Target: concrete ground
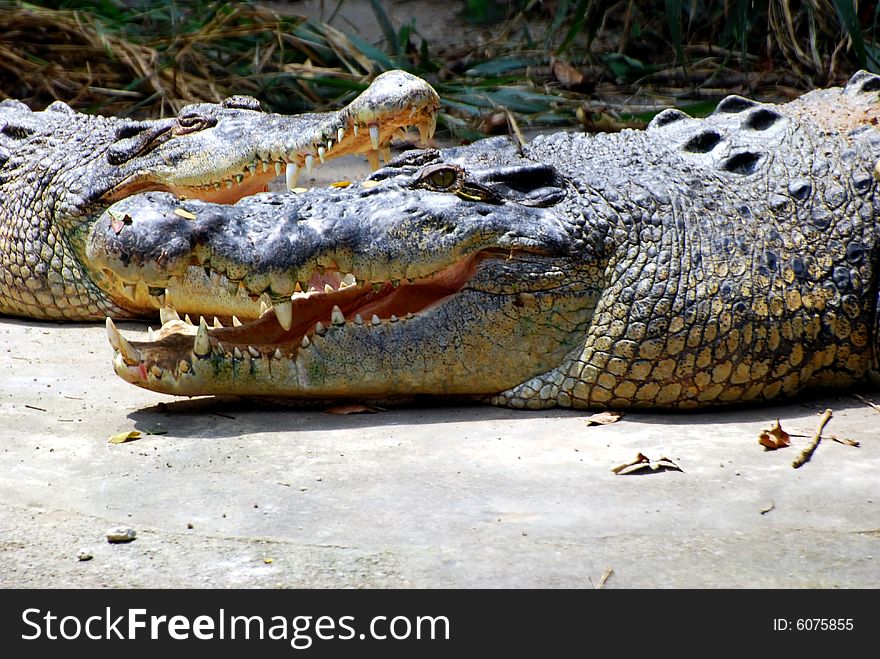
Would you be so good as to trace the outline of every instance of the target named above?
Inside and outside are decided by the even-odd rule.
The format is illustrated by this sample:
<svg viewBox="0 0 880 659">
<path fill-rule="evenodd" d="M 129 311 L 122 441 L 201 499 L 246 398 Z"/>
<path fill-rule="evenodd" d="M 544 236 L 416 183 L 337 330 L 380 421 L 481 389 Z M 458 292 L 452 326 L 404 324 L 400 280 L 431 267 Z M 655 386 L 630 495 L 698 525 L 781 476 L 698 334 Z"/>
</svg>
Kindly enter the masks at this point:
<svg viewBox="0 0 880 659">
<path fill-rule="evenodd" d="M 613 425 L 588 427 L 585 413 L 566 411 L 527 412 L 481 407 L 394 410 L 370 415 L 337 416 L 322 412 L 267 409 L 215 399 L 179 399 L 138 389 L 115 377 L 103 325 L 66 325 L 0 318 L 0 587 L 592 587 L 606 574 L 609 587 L 880 587 L 880 413 L 850 394 L 774 407 L 681 414 L 630 413 Z M 796 436 L 790 448 L 767 453 L 757 442 L 758 433 L 778 417 L 788 432 L 811 434 L 826 407 L 835 413 L 825 432 L 859 441 L 857 448 L 824 439 L 809 463 L 795 471 L 790 463 L 810 439 Z M 673 459 L 684 470 L 620 476 L 610 470 L 639 454 Z M 137 539 L 129 544 L 108 544 L 106 530 L 121 525 L 137 530 Z M 133 429 L 144 434 L 138 441 L 111 445 L 109 436 Z M 120 323 L 125 335 L 146 331 L 142 324 Z M 81 548 L 94 555 L 90 561 L 76 559 Z M 332 168 L 318 184 L 335 178 Z"/>
</svg>

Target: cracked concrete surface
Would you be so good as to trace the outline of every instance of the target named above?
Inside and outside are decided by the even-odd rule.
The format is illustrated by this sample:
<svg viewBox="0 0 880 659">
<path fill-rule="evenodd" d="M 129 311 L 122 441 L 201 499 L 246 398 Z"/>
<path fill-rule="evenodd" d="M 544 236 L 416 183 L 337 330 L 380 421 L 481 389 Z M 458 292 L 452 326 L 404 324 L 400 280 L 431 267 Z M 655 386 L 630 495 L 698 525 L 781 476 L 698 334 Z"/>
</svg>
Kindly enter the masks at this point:
<svg viewBox="0 0 880 659">
<path fill-rule="evenodd" d="M 111 351 L 102 325 L 65 325 L 1 318 L 0 323 L 0 587 L 591 587 L 611 567 L 607 587 L 880 587 L 880 413 L 848 393 L 779 406 L 682 414 L 629 413 L 617 424 L 588 428 L 584 413 L 565 411 L 524 412 L 484 407 L 417 408 L 350 416 L 254 406 L 226 400 L 174 398 L 134 388 L 112 374 Z M 862 442 L 859 449 L 823 440 L 810 463 L 795 471 L 790 463 L 810 439 L 796 436 L 791 448 L 765 453 L 756 436 L 778 416 L 787 432 L 811 434 L 826 406 L 835 412 L 825 431 Z M 685 471 L 619 477 L 610 471 L 639 453 L 675 460 Z M 118 524 L 134 527 L 139 537 L 127 545 L 109 545 L 103 534 Z M 114 446 L 108 436 L 135 429 L 144 433 L 140 440 Z M 120 323 L 126 335 L 147 331 L 143 324 Z M 79 548 L 88 548 L 95 557 L 85 563 L 76 559 Z M 865 394 L 880 403 L 877 391 Z"/>
</svg>

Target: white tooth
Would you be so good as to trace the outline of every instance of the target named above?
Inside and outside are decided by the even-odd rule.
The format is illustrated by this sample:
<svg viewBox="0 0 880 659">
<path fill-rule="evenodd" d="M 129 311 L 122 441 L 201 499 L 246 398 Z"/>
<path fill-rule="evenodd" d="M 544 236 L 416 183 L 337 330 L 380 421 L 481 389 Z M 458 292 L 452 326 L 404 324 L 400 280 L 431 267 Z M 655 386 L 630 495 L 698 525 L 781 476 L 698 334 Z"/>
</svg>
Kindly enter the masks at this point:
<svg viewBox="0 0 880 659">
<path fill-rule="evenodd" d="M 176 320 L 180 320 L 179 315 L 173 307 L 165 306 L 160 309 L 160 320 L 163 326 L 167 323 Z"/>
<path fill-rule="evenodd" d="M 342 290 L 348 287 L 348 284 L 344 281 L 340 281 L 338 290 Z"/>
<path fill-rule="evenodd" d="M 391 160 L 391 152 L 390 147 L 386 146 L 381 149 L 380 153 L 383 159 L 386 164 Z"/>
<path fill-rule="evenodd" d="M 286 184 L 289 191 L 296 187 L 299 175 L 299 167 L 296 163 L 291 163 L 286 166 Z"/>
<path fill-rule="evenodd" d="M 351 286 L 356 284 L 356 280 L 355 276 L 351 273 L 347 273 L 343 279 L 342 278 L 342 283 L 344 283 L 348 286 Z"/>
<path fill-rule="evenodd" d="M 341 143 L 343 141 L 344 137 L 344 128 L 340 127 L 337 130 L 337 142 Z"/>
<path fill-rule="evenodd" d="M 363 325 L 363 320 L 360 314 L 356 314 L 354 321 L 356 325 Z"/>
<path fill-rule="evenodd" d="M 256 164 L 252 163 L 248 165 L 248 169 L 252 177 L 256 175 Z"/>
<path fill-rule="evenodd" d="M 330 294 L 334 292 L 335 292 L 335 290 L 329 283 L 325 283 L 324 288 L 325 295 L 326 294 Z"/>
<path fill-rule="evenodd" d="M 243 326 L 241 322 L 237 317 L 233 315 L 232 318 L 232 326 L 234 327 L 238 327 Z"/>
<path fill-rule="evenodd" d="M 108 339 L 112 347 L 117 351 L 119 351 L 121 335 L 110 317 L 107 317 L 105 324 Z"/>
<path fill-rule="evenodd" d="M 280 176 L 282 172 L 282 162 L 280 161 L 275 161 L 275 168 L 276 176 Z"/>
<path fill-rule="evenodd" d="M 276 350 L 274 354 L 274 358 L 279 360 L 282 359 L 283 356 L 280 350 L 281 349 L 276 348 Z"/>
<path fill-rule="evenodd" d="M 213 327 L 216 328 L 222 328 L 223 326 L 219 319 L 215 316 L 213 319 Z"/>
<path fill-rule="evenodd" d="M 225 181 L 227 189 L 231 189 L 233 187 L 233 183 L 232 180 L 227 180 Z"/>
<path fill-rule="evenodd" d="M 308 174 L 312 174 L 314 167 L 314 156 L 310 154 L 305 157 L 305 168 Z"/>
<path fill-rule="evenodd" d="M 155 296 L 160 308 L 164 307 L 168 302 L 168 294 L 166 289 L 165 293 L 160 294 Z"/>
<path fill-rule="evenodd" d="M 264 173 L 267 172 L 268 168 L 268 162 L 265 160 L 263 160 L 262 163 L 262 170 Z"/>
<path fill-rule="evenodd" d="M 326 150 L 323 146 L 319 146 L 317 150 L 318 156 L 320 160 L 321 163 L 324 163 Z"/>
<path fill-rule="evenodd" d="M 257 349 L 252 346 L 248 345 L 248 351 L 251 356 L 255 358 L 259 358 L 261 357 L 261 353 Z"/>
<path fill-rule="evenodd" d="M 381 324 L 381 321 L 379 317 L 375 314 L 373 314 L 372 317 L 371 321 L 372 325 L 376 326 Z"/>
<path fill-rule="evenodd" d="M 345 318 L 343 314 L 338 306 L 334 305 L 334 306 L 331 312 L 331 323 L 335 325 L 345 325 Z"/>
<path fill-rule="evenodd" d="M 245 177 L 241 174 L 236 174 L 235 177 L 235 181 L 237 185 L 241 185 Z"/>
<path fill-rule="evenodd" d="M 376 125 L 369 125 L 369 133 L 372 146 L 374 150 L 379 150 L 379 127 Z"/>
<path fill-rule="evenodd" d="M 153 341 L 155 340 L 155 334 L 152 328 L 148 326 L 147 330 L 147 334 L 148 340 L 152 342 Z"/>
<path fill-rule="evenodd" d="M 180 373 L 184 373 L 189 372 L 190 368 L 190 364 L 188 361 L 182 360 L 179 363 L 178 368 Z"/>
<path fill-rule="evenodd" d="M 310 343 L 309 338 L 305 335 L 304 335 L 301 341 L 301 347 L 304 349 L 309 347 Z"/>
<path fill-rule="evenodd" d="M 333 145 L 334 143 L 332 139 L 328 139 L 326 145 L 326 150 L 328 151 L 332 150 Z"/>
<path fill-rule="evenodd" d="M 189 315 L 187 314 L 185 314 L 184 319 L 185 322 L 190 325 L 193 325 L 193 323 Z"/>
<path fill-rule="evenodd" d="M 239 346 L 235 346 L 233 354 L 235 359 L 240 360 L 241 360 L 243 356 L 242 353 L 238 347 Z"/>
<path fill-rule="evenodd" d="M 359 125 L 356 123 L 354 123 L 353 126 L 353 133 L 355 137 L 357 137 L 359 133 Z"/>
<path fill-rule="evenodd" d="M 132 347 L 126 339 L 119 333 L 112 320 L 108 316 L 106 323 L 108 338 L 114 349 L 119 351 L 125 363 L 129 365 L 138 365 L 141 361 L 141 356 L 138 350 Z"/>
<path fill-rule="evenodd" d="M 436 129 L 437 121 L 437 116 L 439 116 L 435 113 L 430 116 L 429 122 L 429 137 L 433 137 L 435 133 Z"/>
<path fill-rule="evenodd" d="M 376 151 L 372 151 L 367 154 L 367 158 L 372 171 L 378 170 L 380 166 L 379 159 L 379 153 Z"/>
<path fill-rule="evenodd" d="M 196 356 L 203 357 L 210 354 L 211 350 L 207 325 L 203 317 L 202 318 L 197 332 L 195 338 L 192 351 Z"/>
<path fill-rule="evenodd" d="M 309 285 L 308 290 L 309 293 L 316 292 L 318 292 L 318 289 L 313 285 Z"/>
<path fill-rule="evenodd" d="M 288 300 L 281 303 L 276 303 L 274 306 L 275 314 L 280 326 L 286 331 L 290 331 L 292 324 L 292 302 Z"/>
<path fill-rule="evenodd" d="M 315 334 L 323 336 L 326 332 L 326 330 L 322 322 L 318 321 L 316 324 L 315 329 Z"/>
<path fill-rule="evenodd" d="M 398 320 L 399 320 L 397 316 L 393 314 L 391 314 L 390 318 L 390 322 L 398 322 Z"/>
<path fill-rule="evenodd" d="M 266 303 L 266 301 L 261 299 L 260 302 L 260 316 L 261 316 L 267 312 L 271 307 Z"/>
<path fill-rule="evenodd" d="M 151 367 L 150 371 L 153 376 L 158 379 L 162 378 L 163 373 L 163 369 L 157 365 L 155 364 Z"/>
<path fill-rule="evenodd" d="M 420 142 L 423 144 L 427 144 L 430 137 L 430 127 L 428 123 L 418 124 L 418 128 L 420 137 Z"/>
<path fill-rule="evenodd" d="M 299 281 L 295 282 L 294 292 L 297 293 L 302 293 L 303 289 Z"/>
</svg>

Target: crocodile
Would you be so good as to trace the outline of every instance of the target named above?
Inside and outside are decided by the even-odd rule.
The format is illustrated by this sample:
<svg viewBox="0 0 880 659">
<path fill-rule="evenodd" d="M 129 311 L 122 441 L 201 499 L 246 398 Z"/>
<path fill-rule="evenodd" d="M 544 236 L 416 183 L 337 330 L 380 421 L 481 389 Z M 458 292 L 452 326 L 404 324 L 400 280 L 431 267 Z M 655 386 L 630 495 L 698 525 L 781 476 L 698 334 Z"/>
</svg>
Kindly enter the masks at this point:
<svg viewBox="0 0 880 659">
<path fill-rule="evenodd" d="M 236 279 L 212 280 L 196 268 L 165 287 L 129 286 L 92 263 L 86 255 L 86 239 L 94 221 L 116 201 L 150 190 L 167 190 L 179 197 L 228 204 L 265 189 L 270 180 L 284 172 L 288 188 L 295 188 L 301 168 L 310 171 L 326 159 L 362 152 L 377 170 L 381 153 L 390 160 L 389 142 L 409 126 L 418 126 L 423 140 L 433 135 L 440 99 L 428 83 L 403 71 L 390 71 L 375 78 L 370 87 L 339 111 L 289 116 L 263 112 L 257 99 L 238 95 L 219 102 L 185 105 L 176 117 L 141 121 L 80 114 L 59 100 L 37 113 L 15 100 L 0 102 L 0 313 L 39 319 L 97 320 L 155 316 L 171 299 L 181 311 L 258 318 L 261 304 L 240 292 Z M 115 219 L 122 227 L 129 219 L 119 214 Z"/>
<path fill-rule="evenodd" d="M 96 222 L 88 240 L 88 257 L 123 281 L 160 287 L 193 266 L 224 275 L 234 270 L 251 293 L 269 293 L 276 303 L 253 322 L 223 326 L 203 318 L 190 324 L 168 307 L 160 330 L 126 339 L 110 319 L 107 324 L 115 372 L 130 383 L 166 394 L 284 397 L 290 400 L 464 398 L 515 408 L 628 408 L 678 409 L 784 400 L 810 388 L 857 386 L 878 380 L 878 269 L 880 262 L 878 163 L 880 156 L 880 77 L 861 71 L 842 88 L 815 90 L 779 106 L 729 95 L 708 118 L 698 119 L 672 108 L 660 112 L 645 129 L 593 135 L 564 132 L 540 136 L 525 145 L 500 136 L 457 148 L 408 150 L 360 182 L 297 194 L 261 194 L 224 206 L 155 191 L 119 201 Z M 114 215 L 130 215 L 128 225 L 114 230 Z"/>
</svg>

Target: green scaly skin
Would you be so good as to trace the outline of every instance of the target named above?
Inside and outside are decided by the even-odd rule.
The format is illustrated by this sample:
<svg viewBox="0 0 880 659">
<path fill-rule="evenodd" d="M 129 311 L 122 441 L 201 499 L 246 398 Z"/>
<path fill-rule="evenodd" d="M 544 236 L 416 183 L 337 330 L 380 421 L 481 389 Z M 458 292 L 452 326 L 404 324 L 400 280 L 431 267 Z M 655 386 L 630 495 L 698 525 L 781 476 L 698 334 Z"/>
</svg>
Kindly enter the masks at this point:
<svg viewBox="0 0 880 659">
<path fill-rule="evenodd" d="M 57 101 L 41 112 L 33 112 L 17 100 L 0 102 L 0 313 L 42 319 L 96 320 L 156 316 L 170 299 L 183 312 L 252 317 L 259 315 L 260 303 L 239 291 L 236 279 L 212 279 L 199 270 L 184 272 L 166 287 L 127 284 L 89 260 L 84 244 L 94 222 L 113 202 L 149 190 L 167 190 L 178 197 L 226 204 L 264 190 L 269 181 L 286 170 L 290 187 L 294 186 L 298 168 L 310 169 L 326 159 L 356 153 L 366 154 L 376 167 L 390 140 L 407 126 L 417 125 L 424 136 L 433 134 L 439 97 L 427 83 L 402 71 L 381 74 L 361 95 L 340 111 L 289 116 L 261 112 L 257 101 L 250 97 L 232 97 L 219 104 L 197 104 L 184 107 L 176 118 L 136 121 L 78 114 L 65 104 Z M 113 220 L 118 230 L 130 220 L 122 213 Z"/>
<path fill-rule="evenodd" d="M 260 195 L 223 207 L 156 192 L 122 201 L 110 211 L 131 216 L 131 224 L 113 232 L 111 212 L 96 222 L 87 246 L 91 257 L 125 281 L 159 286 L 195 265 L 222 274 L 233 268 L 251 294 L 269 294 L 276 306 L 251 323 L 226 328 L 187 324 L 168 312 L 165 323 L 151 341 L 128 341 L 108 322 L 116 373 L 138 386 L 175 395 L 234 394 L 289 397 L 294 400 L 464 396 L 515 408 L 578 407 L 684 409 L 719 404 L 777 401 L 812 387 L 849 387 L 876 377 L 878 366 L 878 186 L 874 170 L 880 156 L 880 77 L 860 71 L 844 89 L 821 90 L 779 107 L 730 96 L 704 121 L 670 109 L 657 116 L 647 130 L 592 136 L 559 133 L 540 138 L 520 149 L 502 137 L 443 151 L 406 152 L 364 182 L 342 189 L 315 189 L 300 195 Z M 174 237 L 163 249 L 149 237 L 158 234 Z M 180 205 L 195 219 L 174 215 Z"/>
</svg>

